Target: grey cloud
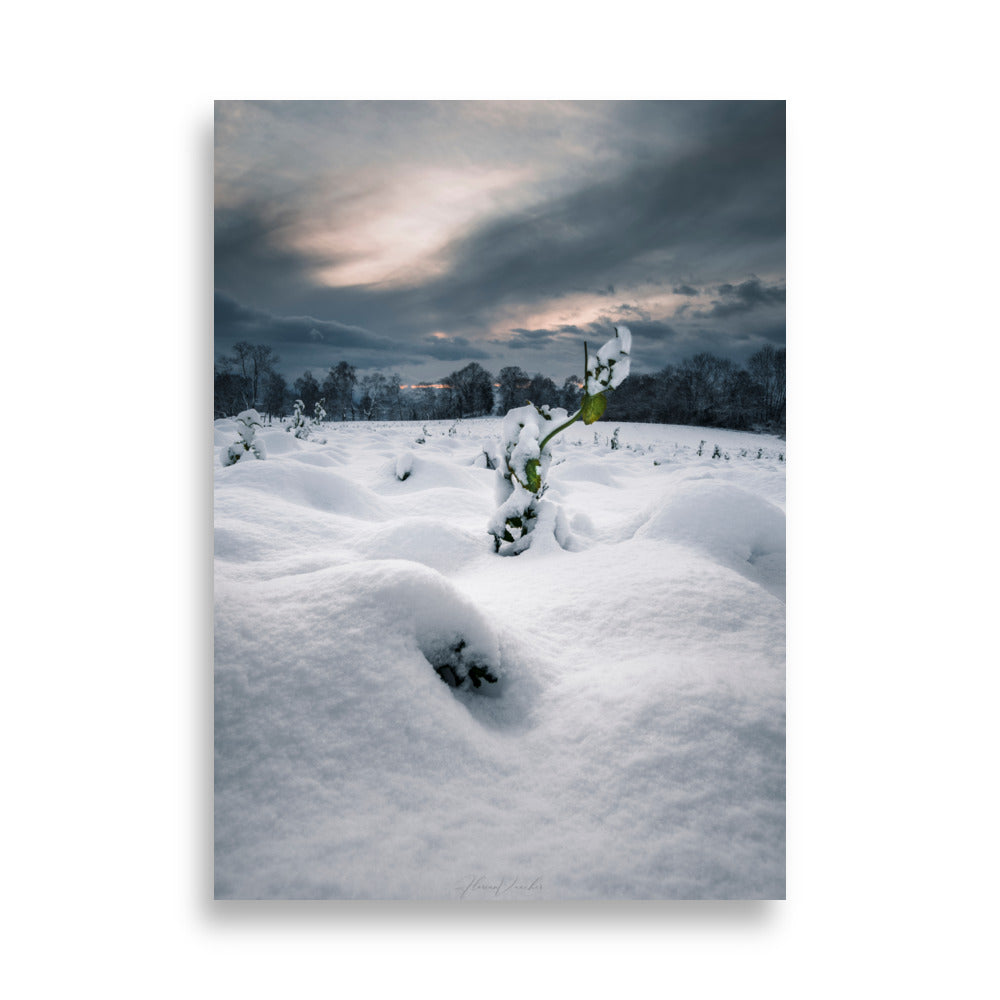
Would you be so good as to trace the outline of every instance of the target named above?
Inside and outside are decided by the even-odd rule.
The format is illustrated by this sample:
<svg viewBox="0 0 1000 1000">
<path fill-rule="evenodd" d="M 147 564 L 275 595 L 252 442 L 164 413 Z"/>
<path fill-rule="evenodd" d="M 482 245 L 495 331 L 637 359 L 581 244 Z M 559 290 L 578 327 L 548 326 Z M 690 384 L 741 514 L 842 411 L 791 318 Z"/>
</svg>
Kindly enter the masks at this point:
<svg viewBox="0 0 1000 1000">
<path fill-rule="evenodd" d="M 281 317 L 262 310 L 244 306 L 225 293 L 215 291 L 215 337 L 224 341 L 244 340 L 267 343 L 279 349 L 284 344 L 306 343 L 311 344 L 321 341 L 334 347 L 382 352 L 401 352 L 401 346 L 398 342 L 375 334 L 362 328 L 333 321 L 321 320 L 308 316 Z"/>
<path fill-rule="evenodd" d="M 294 211 L 265 202 L 250 201 L 237 208 L 217 208 L 215 215 L 215 283 L 218 288 L 234 288 L 238 294 L 246 294 L 252 290 L 265 294 L 270 289 L 281 289 L 284 294 L 299 295 L 313 287 L 309 276 L 317 262 L 289 247 L 289 235 L 299 223 L 299 217 Z"/>
<path fill-rule="evenodd" d="M 692 314 L 699 318 L 723 318 L 748 312 L 760 306 L 784 306 L 786 297 L 785 287 L 779 285 L 765 286 L 758 277 L 754 276 L 738 285 L 727 283 L 718 287 L 718 292 L 722 299 L 713 301 L 711 309 L 698 311 Z"/>
<path fill-rule="evenodd" d="M 601 181 L 540 205 L 494 220 L 454 242 L 449 249 L 452 270 L 423 289 L 420 296 L 430 307 L 477 311 L 487 305 L 551 298 L 584 282 L 612 278 L 605 288 L 645 279 L 675 262 L 688 272 L 709 260 L 719 244 L 740 243 L 748 256 L 783 266 L 785 218 L 784 205 L 784 106 L 753 106 L 731 130 L 684 158 L 643 164 L 611 180 Z M 659 255 L 664 259 L 650 262 L 649 255 Z"/>
<path fill-rule="evenodd" d="M 534 348 L 548 353 L 548 365 L 576 364 L 573 337 L 605 338 L 611 329 L 514 330 L 512 338 L 496 339 L 508 307 L 567 302 L 579 291 L 604 296 L 609 317 L 624 319 L 647 350 L 644 369 L 679 350 L 742 350 L 742 337 L 777 336 L 784 309 L 784 288 L 752 278 L 737 284 L 733 276 L 784 274 L 785 136 L 783 102 L 625 102 L 511 106 L 486 102 L 320 103 L 252 105 L 247 113 L 270 124 L 239 135 L 239 155 L 225 176 L 227 198 L 216 214 L 216 284 L 225 296 L 261 307 L 236 316 L 217 303 L 217 334 L 222 339 L 265 340 L 289 355 L 292 343 L 325 354 L 344 348 L 369 356 L 473 361 Z M 434 263 L 436 276 L 414 287 L 381 285 L 323 288 L 316 277 L 318 268 L 350 259 L 338 250 L 339 217 L 348 225 L 353 180 L 367 163 L 393 166 L 402 175 L 415 164 L 457 168 L 502 162 L 549 170 L 545 184 L 525 186 L 525 195 L 455 238 Z M 669 317 L 651 315 L 632 289 L 657 285 L 690 299 Z M 330 239 L 311 242 L 300 237 L 321 214 Z M 717 300 L 697 312 L 699 289 L 716 289 Z M 240 107 L 224 108 L 222 115 L 237 133 Z M 342 159 L 326 155 L 336 143 L 344 150 Z M 326 168 L 322 193 L 311 183 Z M 559 146 L 562 121 L 572 142 Z M 353 172 L 350 180 L 339 172 L 344 161 Z M 577 158 L 563 160 L 571 146 Z M 431 330 L 450 335 L 430 339 Z M 323 247 L 305 254 L 301 246 Z"/>
<path fill-rule="evenodd" d="M 653 321 L 631 322 L 629 328 L 635 341 L 641 342 L 645 340 L 658 342 L 672 341 L 678 339 L 678 331 L 672 326 L 664 322 Z M 633 353 L 637 353 L 634 349 Z"/>
<path fill-rule="evenodd" d="M 750 335 L 751 337 L 768 342 L 774 345 L 784 346 L 786 341 L 786 325 L 783 321 L 782 323 L 763 327 L 755 330 Z"/>
<path fill-rule="evenodd" d="M 733 269 L 779 271 L 784 269 L 785 192 L 784 177 L 784 105 L 780 102 L 749 103 L 736 108 L 708 106 L 700 142 L 683 156 L 650 154 L 620 173 L 489 220 L 452 241 L 441 255 L 442 274 L 416 288 L 313 289 L 305 307 L 326 314 L 344 314 L 338 305 L 350 299 L 353 315 L 377 316 L 383 329 L 394 323 L 402 330 L 402 317 L 431 329 L 488 329 L 497 310 L 506 305 L 555 300 L 582 288 L 615 289 L 616 296 L 637 282 L 652 282 L 700 271 L 718 280 Z"/>
<path fill-rule="evenodd" d="M 551 346 L 554 342 L 576 337 L 583 332 L 579 326 L 564 324 L 554 328 L 538 328 L 534 329 L 514 328 L 510 331 L 515 336 L 502 339 L 494 338 L 489 343 L 511 350 L 522 350 L 526 349 L 541 350 Z"/>
<path fill-rule="evenodd" d="M 422 353 L 439 360 L 484 360 L 490 358 L 490 354 L 472 345 L 468 339 L 461 337 L 425 337 L 422 342 Z"/>
<path fill-rule="evenodd" d="M 770 303 L 785 303 L 785 289 L 781 286 L 764 286 L 760 279 L 753 275 L 749 279 L 738 285 L 724 284 L 718 288 L 719 294 L 734 297 L 747 304 Z"/>
</svg>

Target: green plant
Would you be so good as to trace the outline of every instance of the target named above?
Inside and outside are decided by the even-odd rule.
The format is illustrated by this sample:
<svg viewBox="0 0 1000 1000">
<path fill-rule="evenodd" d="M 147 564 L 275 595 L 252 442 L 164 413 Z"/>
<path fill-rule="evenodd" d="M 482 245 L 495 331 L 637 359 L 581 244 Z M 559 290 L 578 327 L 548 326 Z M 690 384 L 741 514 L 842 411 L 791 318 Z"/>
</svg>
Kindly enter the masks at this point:
<svg viewBox="0 0 1000 1000">
<path fill-rule="evenodd" d="M 500 554 L 516 555 L 528 548 L 539 517 L 541 499 L 547 488 L 545 480 L 552 458 L 549 446 L 553 438 L 581 419 L 585 425 L 593 424 L 604 414 L 607 404 L 606 393 L 620 386 L 629 373 L 631 344 L 631 334 L 627 327 L 615 327 L 615 335 L 592 357 L 585 342 L 585 385 L 580 408 L 570 417 L 564 409 L 531 404 L 510 410 L 505 417 L 502 428 L 502 446 L 499 458 L 497 496 L 499 507 L 487 529 L 494 538 L 494 550 Z"/>
</svg>

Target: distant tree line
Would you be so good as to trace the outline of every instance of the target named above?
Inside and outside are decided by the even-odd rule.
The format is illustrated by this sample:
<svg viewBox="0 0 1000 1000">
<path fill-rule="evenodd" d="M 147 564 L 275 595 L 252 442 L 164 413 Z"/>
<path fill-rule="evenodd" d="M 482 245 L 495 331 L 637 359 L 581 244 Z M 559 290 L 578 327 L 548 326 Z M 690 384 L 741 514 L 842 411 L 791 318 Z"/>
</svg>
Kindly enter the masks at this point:
<svg viewBox="0 0 1000 1000">
<path fill-rule="evenodd" d="M 321 380 L 308 371 L 290 385 L 277 369 L 279 359 L 270 346 L 239 342 L 230 355 L 217 357 L 215 368 L 215 417 L 231 416 L 251 407 L 272 418 L 290 415 L 295 399 L 301 399 L 308 414 L 320 399 L 330 419 L 343 421 L 457 419 L 503 413 L 530 401 L 538 405 L 562 406 L 572 413 L 580 404 L 583 380 L 574 374 L 566 378 L 561 386 L 539 372 L 533 375 L 516 366 L 503 367 L 496 378 L 475 362 L 443 377 L 436 386 L 404 388 L 398 375 L 377 372 L 359 377 L 355 367 L 344 361 L 330 367 Z M 706 352 L 649 375 L 633 374 L 610 396 L 605 420 L 784 431 L 785 421 L 785 351 L 767 345 L 752 356 L 744 367 Z"/>
<path fill-rule="evenodd" d="M 708 353 L 701 353 L 652 375 L 632 375 L 609 397 L 605 420 L 681 424 L 738 429 L 756 429 L 784 432 L 786 410 L 785 385 L 786 351 L 767 345 L 751 356 L 745 367 Z"/>
</svg>

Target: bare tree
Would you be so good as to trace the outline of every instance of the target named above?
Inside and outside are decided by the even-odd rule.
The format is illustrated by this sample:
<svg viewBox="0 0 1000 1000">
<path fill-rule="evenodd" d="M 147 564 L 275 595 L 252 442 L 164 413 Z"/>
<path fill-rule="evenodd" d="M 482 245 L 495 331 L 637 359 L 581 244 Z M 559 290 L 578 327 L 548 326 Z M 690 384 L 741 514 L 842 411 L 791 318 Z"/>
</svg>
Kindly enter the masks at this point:
<svg viewBox="0 0 1000 1000">
<path fill-rule="evenodd" d="M 576 375 L 570 375 L 565 379 L 558 398 L 558 404 L 572 414 L 579 407 L 582 396 L 582 379 Z"/>
<path fill-rule="evenodd" d="M 508 366 L 501 369 L 499 376 L 499 394 L 500 410 L 505 413 L 514 408 L 525 405 L 528 399 L 528 389 L 532 379 L 522 368 L 515 366 Z"/>
<path fill-rule="evenodd" d="M 493 385 L 492 376 L 477 363 L 473 362 L 463 368 L 446 376 L 441 382 L 450 392 L 451 416 L 464 417 L 487 415 L 493 411 Z"/>
<path fill-rule="evenodd" d="M 755 353 L 747 362 L 747 368 L 761 395 L 761 417 L 766 422 L 784 424 L 785 402 L 785 381 L 786 353 L 785 349 L 777 350 L 769 343 Z"/>
<path fill-rule="evenodd" d="M 269 416 L 282 415 L 286 413 L 291 403 L 290 392 L 285 378 L 278 371 L 272 371 L 264 378 L 262 403 L 264 412 Z"/>
<path fill-rule="evenodd" d="M 395 372 L 388 376 L 385 388 L 384 405 L 387 416 L 399 420 L 403 420 L 403 400 L 400 376 Z"/>
<path fill-rule="evenodd" d="M 249 408 L 250 381 L 233 369 L 235 362 L 233 358 L 220 356 L 216 358 L 214 369 L 214 412 L 215 418 L 235 415 L 241 411 Z"/>
<path fill-rule="evenodd" d="M 359 404 L 360 411 L 365 420 L 379 419 L 385 399 L 388 382 L 385 375 L 379 372 L 363 376 L 359 386 L 361 394 Z"/>
<path fill-rule="evenodd" d="M 235 344 L 233 348 L 234 354 L 230 360 L 243 378 L 247 380 L 247 395 L 246 404 L 247 408 L 255 408 L 260 404 L 267 376 L 276 370 L 276 365 L 280 359 L 269 345 L 257 344 L 242 341 Z"/>
<path fill-rule="evenodd" d="M 322 385 L 322 392 L 327 401 L 327 405 L 333 413 L 339 413 L 341 421 L 346 421 L 349 413 L 351 420 L 355 419 L 355 411 L 353 393 L 358 380 L 355 368 L 346 362 L 341 361 L 335 367 L 331 367 Z"/>
<path fill-rule="evenodd" d="M 531 380 L 526 393 L 528 398 L 535 406 L 551 405 L 558 405 L 558 390 L 552 379 L 537 372 Z"/>
<path fill-rule="evenodd" d="M 307 370 L 302 377 L 295 381 L 294 386 L 296 397 L 303 401 L 305 413 L 312 413 L 316 403 L 321 397 L 321 387 L 311 372 Z"/>
</svg>

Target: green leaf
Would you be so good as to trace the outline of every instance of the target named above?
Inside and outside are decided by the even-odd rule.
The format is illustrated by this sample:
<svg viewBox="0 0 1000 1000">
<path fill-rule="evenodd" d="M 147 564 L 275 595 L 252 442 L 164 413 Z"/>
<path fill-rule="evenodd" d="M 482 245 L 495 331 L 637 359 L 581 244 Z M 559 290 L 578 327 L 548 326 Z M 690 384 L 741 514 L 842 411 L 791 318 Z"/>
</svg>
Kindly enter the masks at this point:
<svg viewBox="0 0 1000 1000">
<path fill-rule="evenodd" d="M 533 493 L 537 494 L 541 486 L 541 480 L 539 472 L 539 459 L 530 459 L 525 466 L 525 471 L 527 475 L 527 488 Z"/>
<path fill-rule="evenodd" d="M 581 412 L 582 418 L 585 424 L 589 425 L 599 420 L 604 413 L 607 405 L 607 400 L 604 394 L 602 393 L 595 395 L 585 395 L 581 407 Z"/>
</svg>

